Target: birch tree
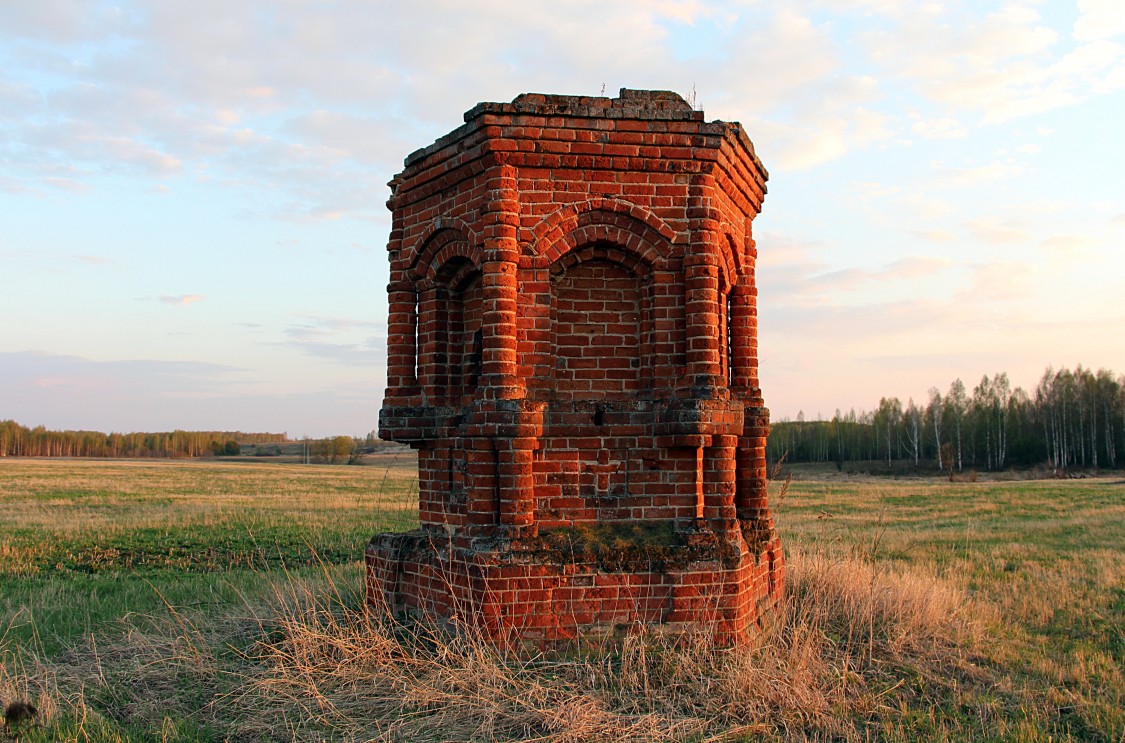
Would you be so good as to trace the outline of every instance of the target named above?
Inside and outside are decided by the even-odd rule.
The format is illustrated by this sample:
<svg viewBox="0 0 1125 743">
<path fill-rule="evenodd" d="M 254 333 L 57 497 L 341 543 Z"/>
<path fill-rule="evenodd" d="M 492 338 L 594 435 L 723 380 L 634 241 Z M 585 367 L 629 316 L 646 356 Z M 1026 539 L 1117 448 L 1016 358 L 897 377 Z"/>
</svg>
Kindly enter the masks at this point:
<svg viewBox="0 0 1125 743">
<path fill-rule="evenodd" d="M 994 376 L 991 388 L 991 400 L 993 407 L 993 422 L 995 426 L 995 461 L 997 469 L 1001 469 L 1006 465 L 1008 445 L 1008 411 L 1009 403 L 1012 393 L 1009 380 L 1006 373 L 1001 372 Z"/>
<path fill-rule="evenodd" d="M 898 398 L 882 398 L 874 416 L 874 422 L 876 429 L 880 431 L 882 439 L 885 445 L 885 454 L 888 467 L 891 465 L 892 455 L 897 439 L 898 426 L 902 415 L 902 405 Z"/>
<path fill-rule="evenodd" d="M 903 415 L 903 427 L 908 451 L 912 457 L 916 470 L 920 465 L 920 452 L 923 434 L 920 409 L 910 397 Z"/>
<path fill-rule="evenodd" d="M 958 378 L 951 385 L 946 398 L 947 409 L 954 429 L 955 439 L 955 450 L 958 472 L 963 471 L 963 456 L 962 429 L 968 401 L 965 387 L 962 381 Z"/>
<path fill-rule="evenodd" d="M 938 469 L 944 471 L 942 456 L 942 444 L 943 400 L 939 391 L 935 386 L 929 389 L 929 403 L 927 411 L 928 417 L 931 425 L 934 438 Z"/>
</svg>

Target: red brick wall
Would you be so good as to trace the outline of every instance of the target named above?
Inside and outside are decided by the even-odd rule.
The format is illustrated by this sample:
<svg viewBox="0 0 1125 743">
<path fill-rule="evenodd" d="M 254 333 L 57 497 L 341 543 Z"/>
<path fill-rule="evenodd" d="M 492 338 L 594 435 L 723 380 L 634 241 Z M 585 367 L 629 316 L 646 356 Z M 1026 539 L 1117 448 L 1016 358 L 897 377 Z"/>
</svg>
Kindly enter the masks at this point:
<svg viewBox="0 0 1125 743">
<path fill-rule="evenodd" d="M 689 449 L 662 449 L 656 446 L 652 435 L 622 435 L 619 428 L 613 437 L 591 439 L 588 429 L 585 436 L 554 435 L 558 432 L 576 429 L 569 421 L 582 420 L 586 429 L 597 411 L 596 406 L 577 406 L 564 412 L 552 411 L 535 467 L 536 519 L 541 528 L 618 520 L 673 520 L 689 524 L 695 517 L 695 452 Z M 603 414 L 612 426 L 625 417 L 651 419 L 651 409 L 633 413 L 610 409 Z M 636 425 L 633 430 L 651 431 L 651 425 Z"/>
<path fill-rule="evenodd" d="M 559 400 L 590 399 L 625 399 L 641 392 L 642 366 L 641 342 L 642 292 L 640 278 L 624 267 L 604 260 L 590 260 L 573 266 L 551 277 L 551 355 L 555 361 L 551 398 Z"/>
</svg>

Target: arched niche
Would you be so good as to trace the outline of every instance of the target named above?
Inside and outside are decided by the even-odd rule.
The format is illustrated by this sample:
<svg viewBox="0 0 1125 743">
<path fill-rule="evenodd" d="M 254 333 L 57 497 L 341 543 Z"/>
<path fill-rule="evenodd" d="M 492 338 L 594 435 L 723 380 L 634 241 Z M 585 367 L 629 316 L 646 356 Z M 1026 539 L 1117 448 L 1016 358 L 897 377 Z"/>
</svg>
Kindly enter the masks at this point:
<svg viewBox="0 0 1125 743">
<path fill-rule="evenodd" d="M 552 384 L 551 397 L 557 400 L 601 400 L 632 399 L 643 395 L 651 385 L 650 348 L 650 274 L 648 266 L 630 253 L 610 243 L 595 243 L 565 254 L 550 267 L 550 279 Z"/>
<path fill-rule="evenodd" d="M 439 268 L 432 278 L 424 283 L 419 302 L 419 375 L 424 391 L 434 404 L 457 406 L 468 404 L 480 381 L 482 358 L 482 319 L 483 293 L 480 269 L 468 258 L 456 255 Z"/>
</svg>

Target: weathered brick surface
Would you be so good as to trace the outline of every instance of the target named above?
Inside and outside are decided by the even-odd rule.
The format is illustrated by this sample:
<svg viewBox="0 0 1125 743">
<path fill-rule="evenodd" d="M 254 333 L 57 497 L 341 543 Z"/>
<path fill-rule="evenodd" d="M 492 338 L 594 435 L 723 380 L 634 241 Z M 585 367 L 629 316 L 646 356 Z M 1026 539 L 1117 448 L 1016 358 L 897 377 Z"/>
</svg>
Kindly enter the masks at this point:
<svg viewBox="0 0 1125 743">
<path fill-rule="evenodd" d="M 673 92 L 623 90 L 618 99 L 524 94 L 510 103 L 482 103 L 467 112 L 464 125 L 407 158 L 404 171 L 392 180 L 388 338 L 388 386 L 380 416 L 380 436 L 409 443 L 419 451 L 420 530 L 375 536 L 367 550 L 368 594 L 372 606 L 472 621 L 502 639 L 562 640 L 642 623 L 710 623 L 721 642 L 742 638 L 782 594 L 782 550 L 768 509 L 764 452 L 769 419 L 758 388 L 755 259 L 751 225 L 764 199 L 766 173 L 739 124 L 707 121 Z"/>
</svg>

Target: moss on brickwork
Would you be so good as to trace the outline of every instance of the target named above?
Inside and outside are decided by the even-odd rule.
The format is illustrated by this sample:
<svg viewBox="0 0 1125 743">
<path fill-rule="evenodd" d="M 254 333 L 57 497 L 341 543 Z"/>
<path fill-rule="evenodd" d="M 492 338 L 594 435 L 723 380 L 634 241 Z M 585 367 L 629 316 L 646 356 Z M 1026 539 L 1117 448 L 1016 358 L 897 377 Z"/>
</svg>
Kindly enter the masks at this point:
<svg viewBox="0 0 1125 743">
<path fill-rule="evenodd" d="M 727 570 L 737 566 L 740 553 L 737 545 L 712 534 L 690 534 L 677 531 L 671 521 L 633 521 L 629 522 L 599 522 L 543 530 L 537 538 L 525 541 L 524 549 L 540 560 L 561 564 L 591 565 L 604 572 L 658 572 L 687 569 L 692 562 L 717 561 Z"/>
<path fill-rule="evenodd" d="M 777 535 L 776 530 L 768 520 L 755 520 L 741 523 L 741 532 L 751 554 L 757 554 L 768 548 Z"/>
</svg>

